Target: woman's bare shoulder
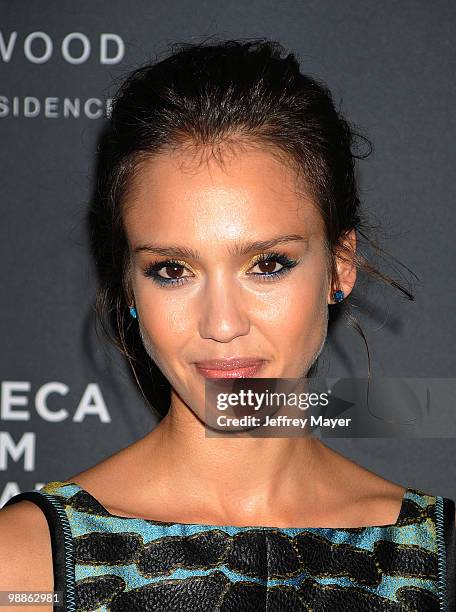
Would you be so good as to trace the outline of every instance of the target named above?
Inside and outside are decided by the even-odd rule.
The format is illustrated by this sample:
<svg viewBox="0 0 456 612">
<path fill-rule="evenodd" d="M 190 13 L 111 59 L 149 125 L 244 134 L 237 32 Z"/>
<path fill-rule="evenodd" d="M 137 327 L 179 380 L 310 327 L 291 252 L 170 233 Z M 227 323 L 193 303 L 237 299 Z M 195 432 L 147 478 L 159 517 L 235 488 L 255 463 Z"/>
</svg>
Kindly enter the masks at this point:
<svg viewBox="0 0 456 612">
<path fill-rule="evenodd" d="M 0 510 L 0 591 L 22 590 L 27 591 L 52 591 L 54 586 L 51 542 L 48 524 L 45 515 L 37 505 L 30 501 L 23 500 L 10 506 L 5 507 Z M 27 610 L 43 612 L 53 607 L 42 606 L 27 606 Z M 5 611 L 11 607 L 4 607 Z"/>
</svg>

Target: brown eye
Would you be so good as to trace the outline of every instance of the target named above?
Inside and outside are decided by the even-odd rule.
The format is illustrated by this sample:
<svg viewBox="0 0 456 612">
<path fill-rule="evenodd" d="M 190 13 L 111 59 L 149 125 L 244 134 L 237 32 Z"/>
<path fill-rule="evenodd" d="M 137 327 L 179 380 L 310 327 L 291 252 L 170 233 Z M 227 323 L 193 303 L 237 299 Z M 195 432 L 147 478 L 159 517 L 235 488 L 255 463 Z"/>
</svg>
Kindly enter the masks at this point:
<svg viewBox="0 0 456 612">
<path fill-rule="evenodd" d="M 279 278 L 289 272 L 292 268 L 298 264 L 300 260 L 291 259 L 285 254 L 277 252 L 273 252 L 269 253 L 266 253 L 257 258 L 251 271 L 259 268 L 259 272 L 253 271 L 249 272 L 249 275 L 255 277 L 260 281 L 271 281 Z M 281 268 L 276 268 L 277 264 L 279 264 Z"/>
<path fill-rule="evenodd" d="M 182 276 L 183 268 L 181 265 L 175 264 L 171 264 L 173 265 L 168 265 L 162 268 L 163 269 L 164 269 L 169 278 L 173 279 L 177 279 L 181 277 Z"/>
<path fill-rule="evenodd" d="M 272 273 L 278 271 L 274 269 L 278 262 L 273 260 L 265 260 L 264 261 L 260 261 L 257 265 L 262 273 Z"/>
<path fill-rule="evenodd" d="M 168 286 L 179 285 L 188 281 L 191 276 L 184 274 L 184 271 L 188 269 L 178 261 L 168 260 L 169 261 L 156 262 L 149 265 L 144 271 L 144 275 L 151 278 L 161 286 Z"/>
</svg>

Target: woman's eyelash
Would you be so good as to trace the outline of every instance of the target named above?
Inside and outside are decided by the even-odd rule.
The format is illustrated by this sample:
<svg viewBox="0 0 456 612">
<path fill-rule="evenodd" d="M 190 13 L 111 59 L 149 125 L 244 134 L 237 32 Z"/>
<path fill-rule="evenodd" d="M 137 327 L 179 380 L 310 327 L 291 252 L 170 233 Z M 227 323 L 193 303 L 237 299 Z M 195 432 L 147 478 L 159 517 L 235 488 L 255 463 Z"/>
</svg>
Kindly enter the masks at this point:
<svg viewBox="0 0 456 612">
<path fill-rule="evenodd" d="M 269 281 L 285 274 L 298 264 L 300 260 L 298 259 L 291 259 L 286 254 L 277 252 L 271 252 L 269 253 L 263 253 L 254 259 L 253 267 L 259 264 L 272 262 L 276 261 L 283 267 L 278 270 L 273 272 L 259 273 L 250 273 L 259 277 L 259 280 L 264 281 Z"/>
<path fill-rule="evenodd" d="M 283 253 L 275 252 L 263 253 L 255 258 L 252 268 L 259 264 L 274 262 L 278 263 L 283 267 L 276 271 L 260 273 L 249 273 L 249 275 L 257 276 L 261 282 L 269 282 L 283 276 L 299 263 L 299 259 L 292 259 Z M 174 259 L 163 261 L 153 262 L 147 266 L 143 274 L 161 286 L 174 286 L 183 284 L 191 277 L 187 276 L 176 278 L 166 278 L 157 273 L 164 268 L 186 268 L 185 263 Z"/>
</svg>

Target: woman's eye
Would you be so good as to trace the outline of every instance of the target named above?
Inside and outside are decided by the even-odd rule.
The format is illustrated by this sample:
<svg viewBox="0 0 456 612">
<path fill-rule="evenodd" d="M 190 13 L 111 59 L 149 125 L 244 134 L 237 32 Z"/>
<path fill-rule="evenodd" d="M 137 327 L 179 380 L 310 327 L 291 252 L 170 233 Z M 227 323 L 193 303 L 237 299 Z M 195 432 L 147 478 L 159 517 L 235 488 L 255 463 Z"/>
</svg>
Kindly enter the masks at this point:
<svg viewBox="0 0 456 612">
<path fill-rule="evenodd" d="M 265 260 L 261 261 L 254 266 L 259 268 L 261 274 L 269 274 L 279 272 L 283 267 L 278 270 L 276 268 L 277 265 L 282 265 L 279 262 L 273 259 L 268 259 L 270 260 Z"/>
<path fill-rule="evenodd" d="M 276 280 L 285 275 L 294 267 L 299 263 L 299 259 L 295 260 L 289 258 L 285 253 L 274 253 L 263 254 L 258 257 L 252 269 L 259 268 L 260 272 L 252 272 L 248 274 L 255 276 L 260 281 L 267 281 L 267 282 Z M 282 266 L 277 269 L 277 265 Z"/>
<path fill-rule="evenodd" d="M 171 264 L 160 267 L 157 271 L 162 271 L 167 275 L 165 276 L 162 274 L 157 274 L 162 278 L 166 278 L 176 280 L 182 278 L 184 269 L 183 265 L 177 264 Z"/>
<path fill-rule="evenodd" d="M 166 261 L 162 262 L 154 263 L 148 266 L 144 272 L 145 276 L 150 278 L 155 282 L 161 286 L 184 284 L 189 276 L 185 276 L 183 273 L 187 268 L 181 263 L 177 261 Z"/>
</svg>

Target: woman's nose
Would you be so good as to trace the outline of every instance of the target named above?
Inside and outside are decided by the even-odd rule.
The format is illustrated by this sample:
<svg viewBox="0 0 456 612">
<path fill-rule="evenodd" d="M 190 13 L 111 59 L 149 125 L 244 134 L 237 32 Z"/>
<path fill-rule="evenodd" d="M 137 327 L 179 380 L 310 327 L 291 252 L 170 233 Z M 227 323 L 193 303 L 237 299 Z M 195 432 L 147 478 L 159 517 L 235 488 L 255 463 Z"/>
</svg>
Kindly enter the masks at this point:
<svg viewBox="0 0 456 612">
<path fill-rule="evenodd" d="M 250 327 L 249 314 L 245 295 L 243 295 L 242 288 L 234 279 L 228 280 L 225 274 L 208 281 L 202 293 L 200 303 L 199 332 L 202 338 L 207 338 L 222 342 L 229 342 L 238 336 L 248 335 Z"/>
</svg>

